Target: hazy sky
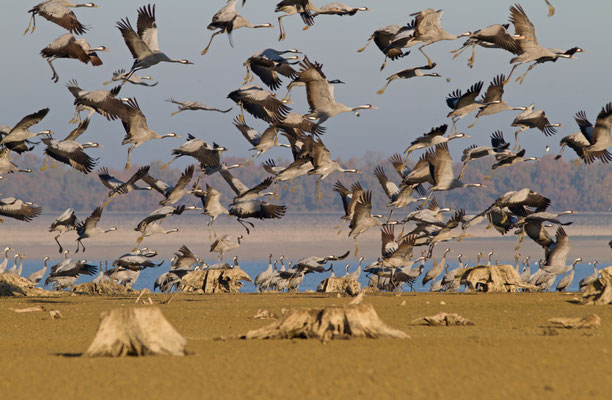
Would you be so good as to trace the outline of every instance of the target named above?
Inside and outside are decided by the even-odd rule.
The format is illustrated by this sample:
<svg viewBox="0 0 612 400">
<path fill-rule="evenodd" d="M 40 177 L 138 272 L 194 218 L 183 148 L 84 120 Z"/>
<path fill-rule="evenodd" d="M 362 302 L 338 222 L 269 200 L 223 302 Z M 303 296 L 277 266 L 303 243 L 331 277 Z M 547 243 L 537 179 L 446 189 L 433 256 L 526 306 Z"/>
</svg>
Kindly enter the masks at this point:
<svg viewBox="0 0 612 400">
<path fill-rule="evenodd" d="M 405 148 L 411 140 L 435 126 L 448 122 L 445 96 L 456 89 L 464 90 L 481 79 L 486 86 L 497 73 L 509 73 L 511 54 L 503 51 L 478 48 L 475 67 L 470 70 L 466 65 L 469 52 L 454 60 L 449 52 L 462 44 L 463 40 L 442 42 L 429 46 L 425 51 L 439 64 L 435 71 L 451 79 L 429 78 L 394 81 L 382 97 L 376 94 L 390 74 L 412 66 L 424 65 L 426 61 L 414 46 L 409 56 L 388 64 L 384 71 L 378 71 L 384 56 L 373 43 L 364 53 L 356 53 L 375 29 L 392 24 L 404 24 L 412 18 L 409 14 L 431 7 L 445 10 L 442 22 L 444 29 L 456 34 L 508 21 L 510 1 L 441 0 L 437 1 L 350 0 L 351 5 L 368 7 L 374 10 L 350 17 L 320 16 L 312 28 L 304 32 L 300 16 L 283 18 L 288 39 L 278 43 L 278 29 L 240 29 L 234 32 L 234 49 L 230 46 L 226 35 L 217 35 L 207 56 L 200 55 L 212 32 L 205 29 L 213 14 L 226 4 L 224 0 L 157 1 L 157 22 L 161 49 L 172 58 L 187 58 L 196 65 L 160 64 L 138 74 L 152 76 L 161 83 L 152 89 L 126 84 L 120 96 L 137 98 L 151 128 L 160 134 L 175 132 L 183 136 L 190 133 L 207 141 L 214 141 L 229 147 L 232 155 L 247 156 L 248 144 L 230 122 L 240 112 L 226 94 L 242 85 L 245 72 L 243 62 L 253 53 L 266 48 L 284 49 L 297 48 L 324 66 L 323 70 L 329 79 L 340 79 L 347 84 L 336 86 L 336 100 L 350 106 L 371 103 L 380 109 L 365 110 L 359 118 L 351 114 L 342 114 L 326 122 L 327 132 L 323 139 L 335 157 L 361 156 L 369 150 L 386 155 Z M 40 50 L 67 31 L 38 16 L 35 34 L 22 36 L 30 15 L 26 12 L 36 3 L 19 0 L 4 0 L 0 27 L 2 56 L 0 124 L 13 125 L 23 116 L 48 106 L 52 111 L 34 130 L 52 129 L 62 139 L 75 126 L 67 124 L 73 113 L 73 98 L 63 84 L 75 77 L 85 90 L 99 89 L 117 68 L 130 69 L 132 58 L 115 24 L 122 18 L 129 17 L 135 27 L 138 7 L 148 3 L 141 1 L 96 1 L 100 8 L 79 8 L 74 10 L 81 22 L 92 27 L 85 37 L 93 47 L 105 44 L 112 52 L 99 54 L 105 64 L 97 68 L 72 60 L 57 60 L 54 64 L 60 76 L 60 83 L 52 83 L 49 66 L 39 55 Z M 505 100 L 513 106 L 535 104 L 546 111 L 551 121 L 565 124 L 556 136 L 549 138 L 534 130 L 523 133 L 521 143 L 529 148 L 529 155 L 540 155 L 547 143 L 556 152 L 561 137 L 577 130 L 572 115 L 583 108 L 593 122 L 602 105 L 611 100 L 610 15 L 612 4 L 604 1 L 576 2 L 552 0 L 557 9 L 556 15 L 548 19 L 544 0 L 531 0 L 522 4 L 536 28 L 541 46 L 564 49 L 579 46 L 588 52 L 576 54 L 578 59 L 542 64 L 531 71 L 523 85 L 513 82 L 506 87 Z M 96 114 L 88 131 L 81 140 L 101 142 L 105 147 L 89 153 L 101 157 L 100 165 L 123 166 L 128 146 L 120 146 L 124 131 L 119 121 L 109 122 Z M 473 115 L 462 120 L 457 126 L 473 137 L 455 141 L 450 147 L 455 158 L 471 143 L 487 144 L 491 132 L 501 128 L 509 140 L 515 130 L 509 126 L 516 113 L 506 112 L 481 119 L 474 129 L 464 130 L 473 120 Z M 133 162 L 142 164 L 155 159 L 169 160 L 171 150 L 184 142 L 183 138 L 149 142 L 133 151 Z M 274 0 L 249 0 L 240 13 L 256 24 L 268 22 L 278 26 Z M 198 111 L 169 116 L 176 106 L 163 101 L 169 97 L 200 102 L 220 108 L 235 107 L 232 112 L 225 114 Z M 293 98 L 295 112 L 308 112 L 304 90 L 297 89 Z M 247 124 L 259 130 L 265 129 L 265 124 L 247 114 Z M 288 150 L 274 149 L 269 156 L 289 158 Z M 286 90 L 282 88 L 278 92 L 282 98 Z M 263 86 L 256 76 L 254 83 Z"/>
</svg>

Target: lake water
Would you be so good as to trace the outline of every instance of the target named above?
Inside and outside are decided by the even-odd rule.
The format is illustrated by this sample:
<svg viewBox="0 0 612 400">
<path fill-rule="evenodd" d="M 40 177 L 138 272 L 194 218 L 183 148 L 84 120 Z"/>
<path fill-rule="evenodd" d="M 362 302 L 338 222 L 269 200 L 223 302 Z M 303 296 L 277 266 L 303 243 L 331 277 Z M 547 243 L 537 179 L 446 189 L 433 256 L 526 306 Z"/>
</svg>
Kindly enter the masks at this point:
<svg viewBox="0 0 612 400">
<path fill-rule="evenodd" d="M 167 259 L 162 266 L 157 268 L 147 268 L 142 271 L 139 278 L 133 288 L 139 290 L 144 288 L 153 289 L 154 282 L 159 275 L 168 271 L 170 263 Z M 268 261 L 263 261 L 241 262 L 240 267 L 253 279 L 268 267 Z M 330 276 L 330 272 L 320 274 L 316 273 L 306 275 L 299 291 L 313 290 L 314 291 L 322 280 Z M 578 264 L 576 268 L 574 280 L 568 291 L 578 291 L 578 284 L 580 280 L 593 273 L 592 265 L 584 264 Z M 42 260 L 35 260 L 25 259 L 23 263 L 23 271 L 22 276 L 26 276 L 42 268 Z M 418 292 L 424 292 L 429 291 L 431 283 L 429 283 L 424 287 L 421 283 L 423 276 L 433 265 L 431 261 L 425 263 L 425 269 L 423 273 L 414 284 L 414 289 Z M 345 262 L 334 264 L 334 269 L 336 276 L 343 276 L 345 273 Z M 242 292 L 249 293 L 256 292 L 254 284 L 249 282 L 243 282 L 243 287 Z M 49 269 L 38 286 L 42 286 L 46 278 L 51 267 L 62 259 L 57 259 L 48 261 Z M 367 286 L 368 279 L 366 275 L 362 273 L 359 280 L 362 286 Z M 93 277 L 85 276 L 81 276 L 76 283 L 82 283 L 90 281 Z M 456 268 L 458 263 L 447 262 L 450 268 Z M 90 260 L 89 263 L 95 265 L 99 265 L 99 260 Z M 353 263 L 349 271 L 350 272 L 354 271 L 358 264 Z M 409 291 L 411 287 L 404 285 L 401 291 Z M 536 266 L 531 264 L 532 272 L 535 272 Z M 153 258 L 152 260 L 159 263 L 161 259 Z M 13 265 L 10 259 L 7 269 Z M 556 281 L 552 288 L 556 288 Z M 510 265 L 514 262 L 506 262 Z M 561 279 L 562 275 L 557 280 Z"/>
</svg>

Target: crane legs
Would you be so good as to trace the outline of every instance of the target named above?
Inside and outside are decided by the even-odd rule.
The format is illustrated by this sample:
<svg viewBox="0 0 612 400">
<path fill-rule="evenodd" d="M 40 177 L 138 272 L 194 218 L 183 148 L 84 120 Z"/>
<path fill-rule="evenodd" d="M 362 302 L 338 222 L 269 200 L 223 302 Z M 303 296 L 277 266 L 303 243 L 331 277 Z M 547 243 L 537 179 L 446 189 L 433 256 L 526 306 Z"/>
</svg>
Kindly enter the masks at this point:
<svg viewBox="0 0 612 400">
<path fill-rule="evenodd" d="M 170 115 L 173 116 L 185 110 L 182 109 L 180 109 L 176 111 L 171 113 Z"/>
<path fill-rule="evenodd" d="M 32 14 L 28 25 L 25 31 L 24 30 L 24 35 L 28 33 L 29 30 L 32 34 L 33 34 L 36 28 L 35 17 L 35 11 L 32 11 Z M 31 25 L 32 27 L 31 32 L 30 29 Z"/>
<path fill-rule="evenodd" d="M 520 64 L 515 64 L 512 68 L 510 73 L 506 79 L 502 82 L 504 86 L 505 85 L 509 82 L 509 81 L 512 75 L 515 70 Z"/>
<path fill-rule="evenodd" d="M 481 117 L 482 116 L 476 116 L 476 117 L 475 121 L 471 124 L 467 126 L 467 128 L 471 128 L 475 126 L 478 121 Z"/>
<path fill-rule="evenodd" d="M 127 155 L 127 159 L 125 167 L 125 171 L 126 170 L 130 169 L 130 162 L 131 154 L 132 150 L 137 146 L 134 145 L 129 148 L 128 149 Z"/>
<path fill-rule="evenodd" d="M 180 157 L 176 156 L 174 158 L 167 163 L 164 164 L 160 166 L 160 169 L 164 169 L 166 168 L 177 159 Z"/>
<path fill-rule="evenodd" d="M 51 79 L 53 81 L 56 83 L 59 81 L 59 76 L 56 71 L 52 63 L 52 61 L 56 58 L 52 57 L 50 58 L 48 58 L 47 61 L 53 73 L 53 75 Z"/>
<path fill-rule="evenodd" d="M 524 82 L 526 76 L 529 72 L 530 71 L 534 68 L 537 63 L 533 63 L 535 64 L 530 65 L 524 73 L 515 80 L 520 82 L 518 83 L 521 84 Z"/>
<path fill-rule="evenodd" d="M 221 33 L 223 32 L 222 30 L 218 30 L 212 34 L 207 46 L 206 47 L 201 53 L 201 55 L 205 55 L 208 51 L 211 44 L 213 40 L 216 35 Z"/>
<path fill-rule="evenodd" d="M 513 148 L 513 150 L 519 151 L 521 148 L 518 135 L 523 131 L 522 129 L 515 132 L 515 144 Z"/>
<path fill-rule="evenodd" d="M 472 54 L 471 58 L 468 59 L 468 63 L 467 65 L 471 68 L 473 68 L 473 66 L 475 59 L 475 53 L 476 43 L 472 43 Z M 453 59 L 457 58 L 460 55 L 470 46 L 469 44 L 466 46 L 464 46 L 458 49 L 451 51 L 452 54 L 454 54 Z"/>
<path fill-rule="evenodd" d="M 382 95 L 385 91 L 391 82 L 393 80 L 389 79 L 383 88 L 378 91 L 377 92 L 378 95 Z"/>
<path fill-rule="evenodd" d="M 368 46 L 372 41 L 374 39 L 374 35 L 371 35 L 367 42 L 366 43 L 363 47 L 357 50 L 357 52 L 363 52 Z"/>
<path fill-rule="evenodd" d="M 61 244 L 58 239 L 62 235 L 60 234 L 56 236 L 54 237 L 56 238 L 54 238 L 59 247 L 59 252 L 60 254 L 63 253 L 63 248 Z"/>
<path fill-rule="evenodd" d="M 82 251 L 85 252 L 86 248 L 85 247 L 81 241 L 81 239 L 77 239 L 77 248 L 75 252 L 76 253 L 80 252 L 79 251 L 79 247 L 82 247 Z"/>
<path fill-rule="evenodd" d="M 281 41 L 285 39 L 286 37 L 286 36 L 282 23 L 282 18 L 283 18 L 288 15 L 282 15 L 278 17 L 279 27 L 280 32 L 278 41 Z"/>
<path fill-rule="evenodd" d="M 428 43 L 421 46 L 420 46 L 418 50 L 427 58 L 429 67 L 431 67 L 433 66 L 433 62 L 429 57 L 424 51 L 423 48 L 427 46 L 432 43 Z"/>
<path fill-rule="evenodd" d="M 47 155 L 45 159 L 45 161 L 43 165 L 40 170 L 41 171 L 45 171 L 47 169 L 49 160 L 49 156 Z"/>
</svg>

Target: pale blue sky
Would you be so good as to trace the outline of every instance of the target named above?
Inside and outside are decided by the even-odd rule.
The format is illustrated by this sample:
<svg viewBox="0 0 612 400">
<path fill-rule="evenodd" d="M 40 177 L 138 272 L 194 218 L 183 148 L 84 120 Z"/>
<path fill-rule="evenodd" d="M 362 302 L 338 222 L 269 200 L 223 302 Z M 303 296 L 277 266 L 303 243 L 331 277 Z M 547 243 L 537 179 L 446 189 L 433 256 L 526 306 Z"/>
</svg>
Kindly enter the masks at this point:
<svg viewBox="0 0 612 400">
<path fill-rule="evenodd" d="M 226 96 L 231 91 L 241 86 L 246 72 L 242 64 L 253 53 L 268 47 L 279 49 L 297 48 L 307 54 L 311 60 L 322 63 L 328 79 L 340 79 L 347 83 L 336 88 L 336 100 L 349 105 L 374 104 L 379 110 L 364 111 L 359 119 L 350 114 L 342 114 L 326 122 L 327 130 L 324 139 L 334 157 L 360 156 L 369 150 L 387 155 L 405 148 L 412 139 L 435 126 L 448 122 L 445 96 L 455 89 L 465 89 L 482 79 L 486 86 L 497 73 L 509 73 L 511 53 L 478 48 L 475 68 L 466 67 L 467 52 L 454 61 L 449 52 L 461 45 L 462 39 L 430 45 L 426 51 L 439 64 L 435 71 L 453 80 L 430 78 L 395 81 L 382 97 L 376 94 L 390 74 L 411 66 L 424 65 L 425 59 L 414 46 L 410 56 L 388 64 L 383 72 L 378 71 L 384 55 L 372 44 L 364 53 L 356 53 L 375 29 L 392 24 L 404 24 L 412 18 L 408 14 L 430 7 L 444 9 L 443 27 L 454 34 L 508 21 L 510 1 L 399 1 L 345 0 L 352 5 L 369 7 L 374 10 L 351 17 L 321 16 L 306 33 L 299 15 L 283 18 L 288 38 L 283 42 L 277 42 L 278 29 L 241 29 L 234 32 L 234 48 L 230 47 L 226 35 L 217 35 L 207 56 L 200 55 L 212 32 L 205 29 L 212 15 L 225 4 L 225 0 L 183 1 L 157 1 L 157 19 L 160 46 L 171 58 L 187 58 L 196 65 L 161 64 L 139 73 L 155 77 L 161 83 L 152 89 L 127 84 L 120 95 L 138 99 L 151 128 L 162 134 L 173 131 L 185 137 L 188 132 L 207 141 L 215 141 L 230 148 L 232 155 L 245 156 L 249 146 L 231 123 L 239 110 Z M 66 30 L 38 16 L 35 34 L 22 35 L 29 18 L 27 11 L 35 2 L 4 0 L 0 27 L 2 59 L 0 114 L 0 124 L 14 125 L 22 116 L 49 106 L 52 112 L 34 130 L 51 129 L 62 139 L 74 126 L 67 123 L 73 113 L 73 98 L 63 85 L 75 77 L 85 90 L 99 89 L 117 68 L 130 69 L 132 58 L 114 23 L 127 16 L 135 26 L 138 7 L 148 3 L 142 1 L 97 1 L 101 8 L 79 8 L 75 10 L 80 21 L 93 28 L 84 36 L 92 46 L 106 45 L 112 52 L 100 54 L 105 65 L 94 67 L 72 60 L 57 60 L 54 64 L 61 78 L 56 85 L 50 80 L 51 71 L 38 52 Z M 553 0 L 558 12 L 549 19 L 544 0 L 532 0 L 521 3 L 536 27 L 541 46 L 564 49 L 577 46 L 587 50 L 574 60 L 561 60 L 536 67 L 521 86 L 513 82 L 506 87 L 505 101 L 515 106 L 533 104 L 546 110 L 551 121 L 565 124 L 556 136 L 547 139 L 538 130 L 522 133 L 521 144 L 527 147 L 530 155 L 540 155 L 547 143 L 556 152 L 561 137 L 575 131 L 574 113 L 583 108 L 593 122 L 602 105 L 611 100 L 610 12 L 612 5 L 605 1 L 573 2 Z M 108 122 L 97 114 L 82 140 L 102 142 L 104 150 L 90 152 L 101 157 L 100 165 L 123 166 L 128 146 L 120 146 L 125 132 L 119 122 Z M 465 130 L 474 117 L 466 117 L 457 126 L 473 137 L 452 142 L 452 152 L 455 157 L 471 143 L 486 144 L 491 131 L 502 129 L 509 140 L 515 130 L 509 126 L 516 113 L 508 112 L 481 119 L 474 129 Z M 155 159 L 169 160 L 171 150 L 184 142 L 182 138 L 147 143 L 133 151 L 133 162 L 142 164 Z M 245 8 L 238 8 L 242 14 L 256 24 L 267 22 L 277 25 L 276 0 L 248 0 Z M 169 97 L 197 101 L 220 108 L 235 107 L 231 113 L 186 112 L 170 117 L 176 106 L 163 101 Z M 304 91 L 297 89 L 292 106 L 296 112 L 308 112 Z M 247 123 L 258 130 L 265 129 L 264 123 L 247 115 Z M 269 152 L 270 156 L 288 158 L 289 152 L 278 149 Z M 283 97 L 286 89 L 280 88 L 278 94 Z M 265 86 L 256 78 L 254 84 Z"/>
</svg>

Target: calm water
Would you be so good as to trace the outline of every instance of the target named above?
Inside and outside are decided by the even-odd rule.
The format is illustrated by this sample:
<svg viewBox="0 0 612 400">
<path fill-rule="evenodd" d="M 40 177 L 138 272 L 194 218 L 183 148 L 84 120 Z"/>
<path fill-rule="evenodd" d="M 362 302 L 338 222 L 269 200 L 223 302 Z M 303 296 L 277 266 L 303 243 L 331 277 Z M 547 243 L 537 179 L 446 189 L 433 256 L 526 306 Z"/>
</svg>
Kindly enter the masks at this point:
<svg viewBox="0 0 612 400">
<path fill-rule="evenodd" d="M 147 288 L 152 290 L 155 279 L 161 274 L 168 271 L 170 265 L 168 259 L 161 267 L 155 268 L 147 268 L 142 271 L 138 280 L 133 287 L 138 290 Z M 253 279 L 268 267 L 268 260 L 264 261 L 241 262 L 240 267 Z M 306 275 L 302 284 L 299 289 L 300 291 L 311 290 L 315 290 L 321 281 L 330 276 L 329 272 L 321 274 L 314 273 Z M 578 264 L 576 268 L 574 280 L 571 285 L 569 291 L 578 291 L 578 284 L 581 279 L 593 273 L 593 269 L 591 265 L 585 264 Z M 26 259 L 23 263 L 23 271 L 22 276 L 26 276 L 42 268 L 42 260 L 32 260 Z M 432 262 L 427 262 L 423 273 L 417 280 L 414 285 L 414 289 L 418 292 L 424 292 L 429 291 L 431 282 L 425 286 L 421 285 L 422 278 L 427 271 L 432 267 Z M 346 273 L 344 267 L 345 263 L 334 264 L 334 269 L 336 276 L 342 276 Z M 249 282 L 244 282 L 242 291 L 247 293 L 256 291 L 254 284 Z M 368 283 L 368 277 L 362 272 L 359 282 L 365 287 Z M 76 283 L 83 283 L 91 280 L 94 277 L 85 276 L 81 276 Z M 56 259 L 48 262 L 49 269 L 62 259 Z M 457 263 L 448 262 L 449 268 L 457 268 Z M 350 272 L 354 271 L 357 266 L 357 262 L 351 265 Z M 409 286 L 403 285 L 402 291 L 410 291 Z M 99 265 L 99 261 L 90 260 L 90 264 Z M 42 286 L 46 278 L 46 274 L 39 285 Z M 13 265 L 10 259 L 7 269 Z M 532 272 L 534 272 L 536 267 L 532 264 Z M 153 258 L 154 262 L 158 262 L 158 258 Z M 514 262 L 506 262 L 510 265 Z M 552 289 L 556 288 L 556 282 Z"/>
</svg>

